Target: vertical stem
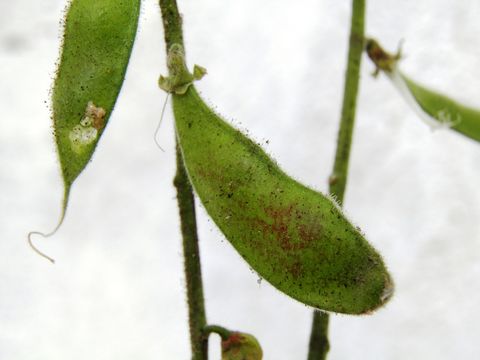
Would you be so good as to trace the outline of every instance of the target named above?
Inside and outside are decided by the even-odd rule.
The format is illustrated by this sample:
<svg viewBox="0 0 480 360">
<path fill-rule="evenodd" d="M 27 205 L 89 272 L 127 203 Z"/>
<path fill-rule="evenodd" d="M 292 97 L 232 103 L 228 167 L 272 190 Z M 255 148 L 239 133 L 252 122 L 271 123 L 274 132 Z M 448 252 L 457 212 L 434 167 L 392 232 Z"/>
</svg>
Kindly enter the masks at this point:
<svg viewBox="0 0 480 360">
<path fill-rule="evenodd" d="M 359 85 L 361 58 L 364 45 L 364 26 L 365 0 L 353 0 L 350 37 L 349 42 L 348 64 L 347 67 L 340 126 L 337 142 L 337 147 L 335 161 L 333 171 L 329 180 L 330 186 L 330 193 L 336 197 L 340 204 L 342 205 L 347 181 L 349 160 L 354 124 L 356 108 L 357 94 Z"/>
<path fill-rule="evenodd" d="M 161 11 L 164 31 L 164 35 L 166 46 L 166 51 L 168 56 L 168 50 L 172 44 L 176 43 L 182 45 L 184 48 L 183 40 L 182 19 L 177 6 L 176 0 L 159 0 L 159 4 Z"/>
<path fill-rule="evenodd" d="M 338 201 L 340 205 L 343 203 L 348 173 L 348 168 L 354 125 L 357 95 L 359 84 L 361 59 L 364 43 L 365 0 L 352 0 L 352 6 L 351 27 L 349 41 L 348 61 L 344 91 L 340 125 L 337 142 L 336 156 L 332 173 L 329 179 L 329 191 Z M 308 360 L 325 360 L 329 349 L 328 334 L 328 314 L 322 313 L 315 311 L 313 317 L 312 328 L 310 340 Z"/>
<path fill-rule="evenodd" d="M 184 262 L 184 266 L 187 289 L 187 298 L 189 313 L 189 322 L 192 360 L 208 360 L 208 337 L 204 337 L 203 330 L 206 325 L 206 316 L 204 304 L 203 287 L 199 252 L 194 199 L 192 188 L 185 169 L 181 152 L 177 141 L 176 148 L 176 153 L 177 171 L 174 180 L 174 184 L 177 190 L 177 199 L 181 223 L 181 229 L 183 241 Z M 182 19 L 177 7 L 176 0 L 159 0 L 162 16 L 167 55 L 171 45 L 175 43 L 183 45 Z"/>
<path fill-rule="evenodd" d="M 318 311 L 314 311 L 313 316 L 312 327 L 309 344 L 309 349 L 308 360 L 325 360 L 330 347 L 328 337 L 328 333 L 329 315 L 326 313 Z"/>
<path fill-rule="evenodd" d="M 174 184 L 177 190 L 177 199 L 179 208 L 181 223 L 181 229 L 183 238 L 184 266 L 187 289 L 187 294 L 189 313 L 189 322 L 192 356 L 192 360 L 206 360 L 208 356 L 208 337 L 204 337 L 203 330 L 206 325 L 203 290 L 197 233 L 196 228 L 195 205 L 192 190 L 183 163 L 183 159 L 177 142 L 176 148 L 177 166 L 177 172 L 174 180 Z"/>
</svg>

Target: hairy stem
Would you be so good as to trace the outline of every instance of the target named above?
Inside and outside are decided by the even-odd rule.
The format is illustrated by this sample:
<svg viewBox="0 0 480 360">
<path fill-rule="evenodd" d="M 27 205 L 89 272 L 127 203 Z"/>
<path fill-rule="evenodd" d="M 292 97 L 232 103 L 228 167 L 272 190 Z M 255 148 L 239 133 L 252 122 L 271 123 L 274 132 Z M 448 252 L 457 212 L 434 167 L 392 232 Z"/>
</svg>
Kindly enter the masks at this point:
<svg viewBox="0 0 480 360">
<path fill-rule="evenodd" d="M 164 31 L 164 35 L 166 46 L 167 55 L 168 55 L 168 51 L 172 44 L 176 43 L 181 45 L 185 49 L 183 41 L 182 19 L 178 9 L 176 0 L 159 0 L 159 4 L 161 11 Z"/>
<path fill-rule="evenodd" d="M 204 328 L 204 332 L 205 336 L 207 336 L 212 333 L 215 333 L 219 335 L 223 341 L 228 339 L 232 332 L 229 330 L 221 326 L 215 325 L 209 325 Z"/>
<path fill-rule="evenodd" d="M 313 318 L 312 327 L 309 344 L 309 349 L 308 360 L 315 360 L 326 359 L 327 354 L 329 350 L 328 329 L 329 319 L 329 315 L 326 313 L 318 311 L 313 312 Z"/>
<path fill-rule="evenodd" d="M 364 43 L 365 0 L 352 0 L 352 10 L 350 34 L 349 41 L 348 60 L 339 132 L 338 134 L 336 154 L 333 170 L 329 180 L 329 191 L 337 200 L 339 204 L 343 204 L 344 197 L 348 174 L 348 169 L 355 118 L 357 96 L 359 84 L 361 59 Z M 315 311 L 313 315 L 312 327 L 309 348 L 308 360 L 325 360 L 329 350 L 328 329 L 329 315 L 321 312 Z"/>
<path fill-rule="evenodd" d="M 183 159 L 177 142 L 176 152 L 177 160 L 177 172 L 174 181 L 175 186 L 177 190 L 177 199 L 179 208 L 181 223 L 181 229 L 183 238 L 184 266 L 186 280 L 189 315 L 190 336 L 192 353 L 192 360 L 206 360 L 208 356 L 208 338 L 203 337 L 203 330 L 206 324 L 203 290 L 197 233 L 196 228 L 195 205 L 192 190 L 183 163 Z"/>
<path fill-rule="evenodd" d="M 174 183 L 177 190 L 177 199 L 181 223 L 181 229 L 183 241 L 184 264 L 187 292 L 187 298 L 189 313 L 189 322 L 192 360 L 208 360 L 208 337 L 205 337 L 203 331 L 206 324 L 206 316 L 204 302 L 202 278 L 199 252 L 195 210 L 195 203 L 191 185 L 188 179 L 180 149 L 177 142 L 176 149 L 177 171 L 175 176 Z M 183 45 L 182 20 L 175 0 L 160 0 L 159 3 L 161 10 L 167 54 L 170 47 L 175 43 Z"/>
<path fill-rule="evenodd" d="M 349 161 L 356 109 L 357 94 L 359 85 L 361 58 L 364 45 L 364 24 L 365 0 L 353 0 L 353 6 L 349 44 L 348 61 L 345 84 L 340 126 L 337 142 L 337 147 L 335 161 L 332 173 L 330 179 L 330 193 L 336 197 L 340 204 L 343 204 L 344 195 L 347 181 Z"/>
</svg>

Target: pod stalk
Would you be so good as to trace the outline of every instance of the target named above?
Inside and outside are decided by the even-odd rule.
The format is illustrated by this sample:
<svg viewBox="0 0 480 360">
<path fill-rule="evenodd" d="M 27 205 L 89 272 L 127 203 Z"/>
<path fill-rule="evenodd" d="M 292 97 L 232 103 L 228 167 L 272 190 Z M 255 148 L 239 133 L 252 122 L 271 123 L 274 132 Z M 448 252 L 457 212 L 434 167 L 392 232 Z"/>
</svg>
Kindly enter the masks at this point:
<svg viewBox="0 0 480 360">
<path fill-rule="evenodd" d="M 214 333 L 220 336 L 222 340 L 226 340 L 230 336 L 232 332 L 229 330 L 221 326 L 217 325 L 206 325 L 204 329 L 204 333 L 207 338 L 210 334 Z"/>
</svg>

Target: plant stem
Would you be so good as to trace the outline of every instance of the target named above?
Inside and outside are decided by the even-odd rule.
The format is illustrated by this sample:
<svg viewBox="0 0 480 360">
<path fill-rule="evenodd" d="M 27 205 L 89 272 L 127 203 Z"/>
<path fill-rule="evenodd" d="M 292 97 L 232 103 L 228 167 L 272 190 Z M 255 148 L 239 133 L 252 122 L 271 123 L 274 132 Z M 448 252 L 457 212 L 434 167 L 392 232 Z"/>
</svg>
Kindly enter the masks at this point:
<svg viewBox="0 0 480 360">
<path fill-rule="evenodd" d="M 181 229 L 183 241 L 184 264 L 187 292 L 187 299 L 189 311 L 189 322 L 192 360 L 208 360 L 208 337 L 204 337 L 203 330 L 206 325 L 206 316 L 204 303 L 203 289 L 198 240 L 195 211 L 195 203 L 191 185 L 188 178 L 179 146 L 177 141 L 176 148 L 176 153 L 177 171 L 174 180 L 174 184 L 177 190 L 177 199 L 181 223 Z M 159 3 L 161 10 L 167 54 L 171 45 L 175 43 L 183 45 L 182 20 L 175 0 L 160 0 Z"/>
<path fill-rule="evenodd" d="M 183 39 L 182 20 L 181 16 L 178 10 L 176 0 L 159 0 L 159 4 L 161 11 L 164 31 L 164 35 L 166 46 L 166 51 L 168 56 L 168 51 L 172 44 L 176 43 L 181 45 L 184 47 Z"/>
<path fill-rule="evenodd" d="M 313 316 L 312 328 L 310 337 L 309 348 L 308 360 L 315 360 L 326 359 L 327 354 L 329 350 L 328 329 L 329 319 L 329 315 L 326 313 L 318 311 L 314 311 Z"/>
<path fill-rule="evenodd" d="M 227 340 L 230 336 L 232 332 L 229 330 L 221 326 L 215 325 L 209 325 L 204 328 L 204 332 L 205 336 L 207 336 L 212 333 L 216 333 L 217 334 L 221 337 L 222 341 Z"/>
<path fill-rule="evenodd" d="M 357 95 L 359 85 L 361 58 L 364 46 L 364 24 L 365 0 L 353 0 L 350 37 L 349 42 L 348 64 L 347 66 L 342 109 L 340 127 L 338 135 L 335 161 L 332 174 L 330 178 L 330 193 L 335 196 L 341 205 L 343 202 L 347 179 L 350 152 L 355 118 Z"/>
<path fill-rule="evenodd" d="M 195 205 L 192 190 L 183 163 L 183 159 L 177 142 L 176 150 L 177 162 L 177 172 L 174 181 L 175 186 L 177 190 L 177 199 L 179 208 L 181 223 L 181 229 L 183 238 L 184 266 L 186 280 L 189 315 L 190 338 L 191 342 L 192 360 L 206 360 L 208 357 L 208 338 L 203 336 L 203 330 L 206 324 L 203 290 L 197 233 L 196 228 Z"/>
<path fill-rule="evenodd" d="M 363 50 L 364 42 L 365 0 L 352 0 L 352 10 L 348 57 L 348 61 L 344 91 L 340 125 L 337 142 L 336 156 L 332 173 L 329 179 L 329 191 L 337 200 L 341 206 L 343 203 L 348 174 L 348 169 L 355 118 L 357 95 L 359 86 L 361 58 Z M 325 360 L 329 350 L 328 331 L 329 314 L 315 311 L 313 317 L 312 328 L 309 346 L 309 351 L 308 360 Z"/>
</svg>

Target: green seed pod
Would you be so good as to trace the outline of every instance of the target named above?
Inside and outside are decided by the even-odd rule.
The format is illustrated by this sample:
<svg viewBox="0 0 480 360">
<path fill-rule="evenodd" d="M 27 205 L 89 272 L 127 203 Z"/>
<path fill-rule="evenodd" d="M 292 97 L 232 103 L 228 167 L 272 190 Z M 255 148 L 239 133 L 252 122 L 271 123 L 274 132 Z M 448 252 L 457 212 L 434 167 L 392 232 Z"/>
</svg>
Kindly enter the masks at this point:
<svg viewBox="0 0 480 360">
<path fill-rule="evenodd" d="M 443 95 L 428 89 L 420 85 L 403 75 L 402 76 L 416 101 L 424 113 L 425 113 L 437 122 L 436 127 L 446 127 L 456 131 L 476 141 L 480 141 L 480 111 L 472 108 L 467 107 Z"/>
<path fill-rule="evenodd" d="M 85 167 L 90 159 L 112 111 L 123 82 L 136 33 L 140 7 L 140 0 L 72 0 L 66 16 L 62 53 L 53 89 L 52 103 L 55 134 L 63 178 L 68 189 Z"/>
<path fill-rule="evenodd" d="M 222 348 L 222 360 L 260 360 L 263 358 L 263 354 L 262 349 L 257 339 L 252 335 L 244 333 L 236 332 L 231 332 L 229 337 L 222 340 L 221 344 Z"/>
<path fill-rule="evenodd" d="M 51 236 L 60 226 L 64 217 L 71 186 L 74 181 L 87 165 L 104 130 L 112 111 L 123 82 L 136 33 L 140 7 L 140 0 L 72 0 L 67 11 L 64 26 L 64 32 L 61 56 L 52 91 L 52 104 L 55 138 L 65 187 L 61 218 L 56 228 L 49 234 L 34 232 L 29 234 L 30 245 L 32 234 Z"/>
<path fill-rule="evenodd" d="M 174 85 L 169 89 L 172 94 L 177 135 L 187 171 L 192 184 L 209 215 L 238 252 L 259 275 L 281 291 L 299 301 L 320 309 L 349 314 L 360 314 L 370 312 L 385 303 L 393 294 L 393 284 L 380 256 L 368 243 L 358 229 L 347 220 L 340 209 L 331 199 L 299 183 L 285 174 L 258 145 L 227 123 L 204 103 L 193 86 L 186 87 L 183 82 L 180 87 L 183 95 L 176 94 Z M 182 71 L 188 72 L 183 59 L 183 49 L 179 56 L 180 45 L 173 45 L 171 53 L 183 61 L 168 61 L 178 66 L 169 66 L 170 75 L 177 75 Z"/>
<path fill-rule="evenodd" d="M 450 128 L 476 141 L 480 141 L 480 111 L 465 106 L 445 96 L 418 84 L 403 74 L 398 68 L 398 62 L 401 58 L 401 54 L 400 50 L 394 55 L 387 53 L 375 40 L 371 39 L 367 41 L 366 48 L 367 53 L 376 66 L 375 74 L 382 70 L 390 79 L 402 96 L 422 120 L 426 122 L 432 129 L 443 128 Z"/>
</svg>

